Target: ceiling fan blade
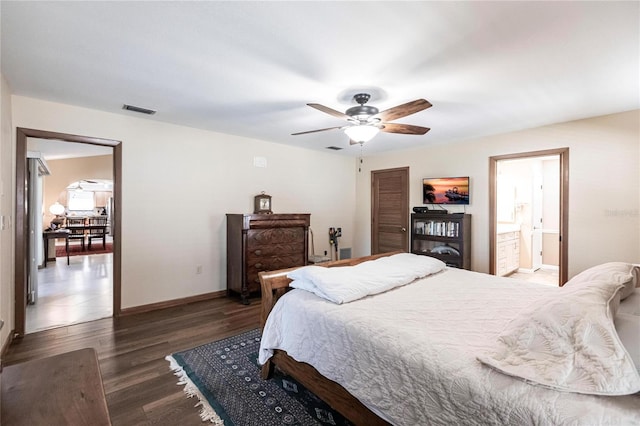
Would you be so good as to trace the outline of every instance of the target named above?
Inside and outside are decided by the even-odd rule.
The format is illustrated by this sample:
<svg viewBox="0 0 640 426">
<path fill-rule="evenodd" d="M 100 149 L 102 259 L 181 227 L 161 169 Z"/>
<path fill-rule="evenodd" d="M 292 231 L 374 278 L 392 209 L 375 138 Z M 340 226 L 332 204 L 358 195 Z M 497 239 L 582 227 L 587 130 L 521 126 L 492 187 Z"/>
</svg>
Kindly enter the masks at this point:
<svg viewBox="0 0 640 426">
<path fill-rule="evenodd" d="M 308 103 L 307 105 L 311 107 L 319 110 L 335 117 L 347 120 L 351 118 L 351 117 L 343 113 L 333 109 L 320 104 L 312 103 Z"/>
<path fill-rule="evenodd" d="M 420 99 L 400 105 L 383 111 L 375 115 L 373 118 L 380 118 L 382 122 L 390 121 L 410 115 L 418 112 L 428 108 L 432 106 L 432 104 L 424 99 Z"/>
<path fill-rule="evenodd" d="M 299 135 L 312 133 L 325 131 L 337 129 L 339 129 L 342 127 L 329 127 L 331 128 L 326 128 L 314 130 L 306 131 L 302 132 L 292 133 L 292 135 Z"/>
<path fill-rule="evenodd" d="M 393 133 L 405 134 L 418 135 L 423 135 L 428 132 L 430 128 L 412 125 L 396 123 L 383 123 L 383 127 L 381 129 L 382 132 Z"/>
</svg>

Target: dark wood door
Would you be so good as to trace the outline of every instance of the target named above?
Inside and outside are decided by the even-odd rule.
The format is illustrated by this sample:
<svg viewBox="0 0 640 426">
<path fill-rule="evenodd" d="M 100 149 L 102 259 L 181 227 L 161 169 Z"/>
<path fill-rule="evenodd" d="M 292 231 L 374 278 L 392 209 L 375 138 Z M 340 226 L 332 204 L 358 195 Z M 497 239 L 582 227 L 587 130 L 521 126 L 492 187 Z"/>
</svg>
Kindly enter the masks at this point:
<svg viewBox="0 0 640 426">
<path fill-rule="evenodd" d="M 408 185 L 409 167 L 372 171 L 371 179 L 372 185 L 371 250 L 372 254 L 401 250 L 407 252 L 408 248 L 409 206 L 409 190 Z"/>
</svg>

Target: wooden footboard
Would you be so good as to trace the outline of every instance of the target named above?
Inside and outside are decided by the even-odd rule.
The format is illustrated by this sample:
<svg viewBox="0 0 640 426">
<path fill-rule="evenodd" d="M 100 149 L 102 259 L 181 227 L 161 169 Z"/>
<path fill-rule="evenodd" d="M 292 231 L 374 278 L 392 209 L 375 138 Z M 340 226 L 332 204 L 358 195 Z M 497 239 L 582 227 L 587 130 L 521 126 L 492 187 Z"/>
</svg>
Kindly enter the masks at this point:
<svg viewBox="0 0 640 426">
<path fill-rule="evenodd" d="M 283 372 L 294 378 L 330 406 L 356 425 L 376 426 L 389 425 L 389 423 L 379 417 L 348 392 L 344 387 L 320 374 L 315 368 L 308 364 L 299 362 L 288 355 L 285 351 L 275 350 L 274 354 L 270 361 L 275 365 Z"/>
<path fill-rule="evenodd" d="M 284 351 L 276 350 L 273 357 L 262 366 L 262 375 L 265 380 L 270 377 L 275 366 L 297 380 L 324 401 L 348 419 L 357 425 L 387 425 L 389 424 L 371 411 L 339 384 L 324 377 L 311 365 L 296 361 Z M 296 268 L 289 268 L 281 270 L 259 273 L 262 292 L 261 325 L 263 329 L 268 316 L 278 299 L 290 290 L 289 284 L 291 280 L 285 275 Z M 331 267 L 352 266 L 366 261 L 396 254 L 402 252 L 392 252 L 351 259 L 322 263 L 316 266 Z"/>
</svg>

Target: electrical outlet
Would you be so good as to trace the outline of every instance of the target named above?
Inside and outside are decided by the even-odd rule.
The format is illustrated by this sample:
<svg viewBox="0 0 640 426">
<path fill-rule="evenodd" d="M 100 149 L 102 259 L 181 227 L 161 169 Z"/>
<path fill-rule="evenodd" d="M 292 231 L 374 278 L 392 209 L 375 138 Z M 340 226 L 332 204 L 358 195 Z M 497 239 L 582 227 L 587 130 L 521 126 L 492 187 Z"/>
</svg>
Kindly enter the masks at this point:
<svg viewBox="0 0 640 426">
<path fill-rule="evenodd" d="M 202 265 L 197 265 L 196 270 L 196 274 L 202 274 L 202 269 L 203 269 Z"/>
</svg>

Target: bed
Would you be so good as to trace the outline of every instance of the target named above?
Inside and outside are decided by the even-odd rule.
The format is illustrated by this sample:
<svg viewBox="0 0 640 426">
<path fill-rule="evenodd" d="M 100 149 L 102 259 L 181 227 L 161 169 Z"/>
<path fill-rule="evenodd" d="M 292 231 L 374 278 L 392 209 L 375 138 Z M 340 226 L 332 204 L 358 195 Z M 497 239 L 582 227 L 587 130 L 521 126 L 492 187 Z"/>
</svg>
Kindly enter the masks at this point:
<svg viewBox="0 0 640 426">
<path fill-rule="evenodd" d="M 628 350 L 612 330 L 606 336 L 591 326 L 590 343 L 569 357 L 589 374 L 589 378 L 575 377 L 563 367 L 562 357 L 544 367 L 551 377 L 530 377 L 531 365 L 521 365 L 523 357 L 530 360 L 534 351 L 521 347 L 523 341 L 508 334 L 516 325 L 535 338 L 523 339 L 527 345 L 538 344 L 535 339 L 548 331 L 547 317 L 564 313 L 563 309 L 577 309 L 580 324 L 584 323 L 592 311 L 613 325 L 614 315 L 624 307 L 631 321 L 632 339 L 640 313 L 627 306 L 640 300 L 640 290 L 633 290 L 639 279 L 633 273 L 627 283 L 607 284 L 601 272 L 583 275 L 569 290 L 444 267 L 423 277 L 355 299 L 328 301 L 333 295 L 305 287 L 304 274 L 310 267 L 261 273 L 263 334 L 259 356 L 265 378 L 277 367 L 298 380 L 354 423 L 364 425 L 387 424 L 401 425 L 444 424 L 640 424 L 640 362 L 633 360 L 636 342 Z M 415 255 L 391 253 L 323 264 L 323 268 L 335 268 L 340 273 L 389 258 Z M 587 305 L 596 292 L 606 299 L 606 313 L 597 304 Z M 573 303 L 561 304 L 572 297 L 577 297 Z M 589 299 L 583 309 L 580 297 Z M 603 283 L 593 290 L 595 281 Z M 620 301 L 623 290 L 627 300 Z M 292 280 L 299 288 L 291 289 Z"/>
</svg>

